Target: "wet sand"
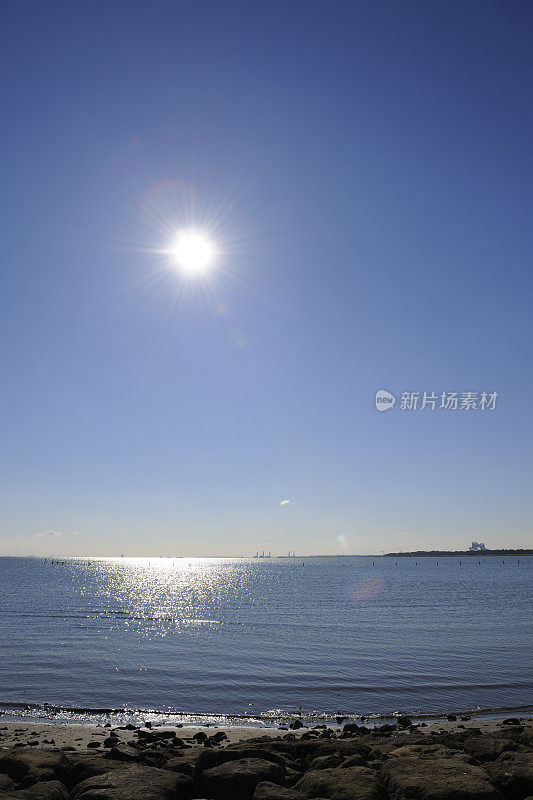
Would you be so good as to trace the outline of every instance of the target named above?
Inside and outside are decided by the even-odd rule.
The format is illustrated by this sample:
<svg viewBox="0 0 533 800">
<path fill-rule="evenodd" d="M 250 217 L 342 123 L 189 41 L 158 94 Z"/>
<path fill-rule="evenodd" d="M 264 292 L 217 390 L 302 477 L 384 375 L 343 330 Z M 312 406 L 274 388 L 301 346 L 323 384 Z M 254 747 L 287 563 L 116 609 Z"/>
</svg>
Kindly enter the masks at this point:
<svg viewBox="0 0 533 800">
<path fill-rule="evenodd" d="M 62 722 L 41 723 L 41 722 L 10 721 L 0 723 L 0 748 L 4 749 L 22 745 L 34 748 L 72 748 L 77 751 L 98 750 L 93 743 L 99 743 L 101 749 L 103 742 L 113 730 L 121 744 L 129 742 L 132 737 L 132 728 L 126 729 L 122 726 L 108 724 L 74 724 Z M 262 737 L 277 738 L 291 732 L 298 739 L 306 732 L 315 729 L 314 725 L 305 726 L 296 730 L 289 730 L 288 725 L 279 726 L 197 725 L 153 725 L 147 729 L 140 725 L 135 726 L 135 730 L 171 731 L 189 744 L 196 745 L 195 735 L 202 732 L 211 737 L 221 731 L 225 733 L 224 745 L 234 744 Z M 419 723 L 413 720 L 417 726 L 416 731 L 429 735 L 433 731 L 459 731 L 471 728 L 479 728 L 485 733 L 492 733 L 502 729 L 502 718 L 489 718 L 481 716 L 462 721 L 451 721 L 441 719 Z M 376 723 L 368 722 L 364 723 L 371 731 L 382 726 L 381 721 Z M 344 725 L 328 725 L 329 730 L 341 732 Z M 532 724 L 532 717 L 520 717 L 521 721 L 528 725 Z"/>
</svg>

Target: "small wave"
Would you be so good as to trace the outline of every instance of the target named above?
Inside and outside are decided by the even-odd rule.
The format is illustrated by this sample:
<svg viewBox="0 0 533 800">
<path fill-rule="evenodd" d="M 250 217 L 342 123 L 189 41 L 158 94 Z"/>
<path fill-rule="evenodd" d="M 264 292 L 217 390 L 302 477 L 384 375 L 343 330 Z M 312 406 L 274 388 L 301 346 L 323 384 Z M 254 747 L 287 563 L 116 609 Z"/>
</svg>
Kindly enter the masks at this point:
<svg viewBox="0 0 533 800">
<path fill-rule="evenodd" d="M 401 714 L 407 715 L 413 719 L 443 719 L 449 713 L 474 716 L 502 716 L 508 713 L 532 713 L 533 705 L 489 706 L 462 709 L 452 708 L 434 712 L 415 710 L 400 711 L 394 710 L 368 714 L 346 713 L 341 715 L 337 712 L 292 710 L 279 708 L 254 714 L 230 713 L 187 712 L 179 710 L 161 710 L 141 708 L 126 708 L 65 706 L 54 704 L 42 703 L 0 702 L 0 715 L 16 718 L 51 719 L 64 721 L 93 723 L 102 718 L 120 720 L 144 720 L 151 719 L 161 723 L 174 724 L 178 722 L 186 724 L 204 723 L 235 725 L 272 725 L 287 722 L 295 718 L 310 722 L 320 720 L 334 723 L 338 715 L 344 720 L 358 720 L 362 717 L 373 722 L 393 719 Z"/>
<path fill-rule="evenodd" d="M 11 612 L 15 616 L 22 618 L 49 619 L 86 619 L 111 620 L 115 619 L 120 621 L 125 620 L 142 621 L 162 623 L 167 622 L 172 622 L 189 625 L 244 625 L 241 621 L 225 620 L 219 620 L 204 618 L 165 616 L 149 616 L 110 610 L 105 612 L 93 611 L 83 614 L 71 614 L 67 612 L 54 614 L 50 613 L 34 613 L 28 614 Z M 10 612 L 3 612 L 4 615 Z"/>
</svg>

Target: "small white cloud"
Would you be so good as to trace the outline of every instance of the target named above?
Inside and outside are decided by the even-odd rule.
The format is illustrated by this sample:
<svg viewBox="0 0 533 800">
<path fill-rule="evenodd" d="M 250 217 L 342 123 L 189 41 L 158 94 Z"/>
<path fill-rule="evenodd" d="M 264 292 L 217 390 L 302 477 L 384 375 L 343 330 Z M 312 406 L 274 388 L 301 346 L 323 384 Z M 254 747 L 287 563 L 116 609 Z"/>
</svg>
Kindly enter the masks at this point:
<svg viewBox="0 0 533 800">
<path fill-rule="evenodd" d="M 46 531 L 41 533 L 37 533 L 36 535 L 37 537 L 48 536 L 61 536 L 62 532 L 58 531 L 48 530 Z"/>
<path fill-rule="evenodd" d="M 291 503 L 292 501 L 289 499 L 285 499 L 280 502 L 280 506 L 285 506 Z"/>
</svg>

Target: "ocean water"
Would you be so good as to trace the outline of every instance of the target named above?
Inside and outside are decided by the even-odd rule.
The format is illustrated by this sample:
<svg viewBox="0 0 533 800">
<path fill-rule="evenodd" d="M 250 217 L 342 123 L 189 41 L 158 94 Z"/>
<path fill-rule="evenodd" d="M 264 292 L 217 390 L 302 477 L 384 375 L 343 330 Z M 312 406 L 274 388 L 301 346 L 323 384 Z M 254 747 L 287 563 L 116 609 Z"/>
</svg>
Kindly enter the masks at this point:
<svg viewBox="0 0 533 800">
<path fill-rule="evenodd" d="M 533 704 L 531 612 L 533 557 L 372 558 L 343 556 L 288 559 L 72 559 L 55 561 L 33 558 L 0 558 L 0 714 L 89 719 L 112 713 L 163 719 L 176 712 L 186 720 L 229 715 L 282 720 L 297 712 L 312 719 L 347 715 L 435 714 L 480 709 L 513 709 Z"/>
</svg>

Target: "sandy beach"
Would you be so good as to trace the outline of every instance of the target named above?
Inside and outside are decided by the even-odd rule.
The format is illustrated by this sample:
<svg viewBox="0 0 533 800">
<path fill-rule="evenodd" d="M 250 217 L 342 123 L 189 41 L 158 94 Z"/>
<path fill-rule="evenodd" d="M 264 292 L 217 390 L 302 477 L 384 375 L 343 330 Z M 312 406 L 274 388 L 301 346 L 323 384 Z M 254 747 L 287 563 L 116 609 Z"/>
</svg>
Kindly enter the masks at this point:
<svg viewBox="0 0 533 800">
<path fill-rule="evenodd" d="M 26 746 L 38 749 L 54 747 L 59 749 L 70 747 L 80 751 L 89 750 L 97 750 L 95 743 L 101 744 L 112 732 L 123 745 L 131 740 L 134 729 L 153 733 L 162 732 L 171 732 L 187 743 L 196 746 L 195 736 L 205 733 L 209 738 L 223 732 L 226 738 L 222 741 L 226 745 L 249 741 L 261 737 L 276 739 L 289 733 L 299 739 L 306 732 L 321 729 L 308 726 L 289 731 L 288 724 L 278 726 L 226 725 L 209 724 L 201 725 L 160 725 L 152 723 L 151 727 L 103 724 L 50 722 L 27 722 L 21 720 L 13 722 L 0 722 L 0 749 L 6 749 L 22 743 Z M 425 721 L 422 726 L 415 729 L 426 736 L 439 731 L 449 732 L 459 730 L 480 729 L 485 733 L 493 733 L 502 729 L 502 719 L 480 716 L 461 721 L 459 715 L 457 720 L 438 719 Z M 379 722 L 366 722 L 370 731 L 382 729 Z M 331 725 L 326 728 L 338 734 L 342 732 L 344 725 Z M 522 724 L 530 727 L 533 723 L 533 717 L 519 717 Z M 419 720 L 413 720 L 415 725 L 419 725 Z M 366 727 L 361 723 L 357 723 L 359 727 Z"/>
<path fill-rule="evenodd" d="M 349 722 L 335 727 L 318 726 L 287 729 L 232 726 L 120 726 L 83 724 L 6 722 L 0 725 L 0 797 L 6 800 L 226 800 L 306 800 L 313 797 L 335 800 L 469 800 L 523 800 L 533 794 L 533 722 L 530 716 L 501 719 L 476 718 L 415 723 L 401 716 L 395 724 L 367 726 Z"/>
</svg>

